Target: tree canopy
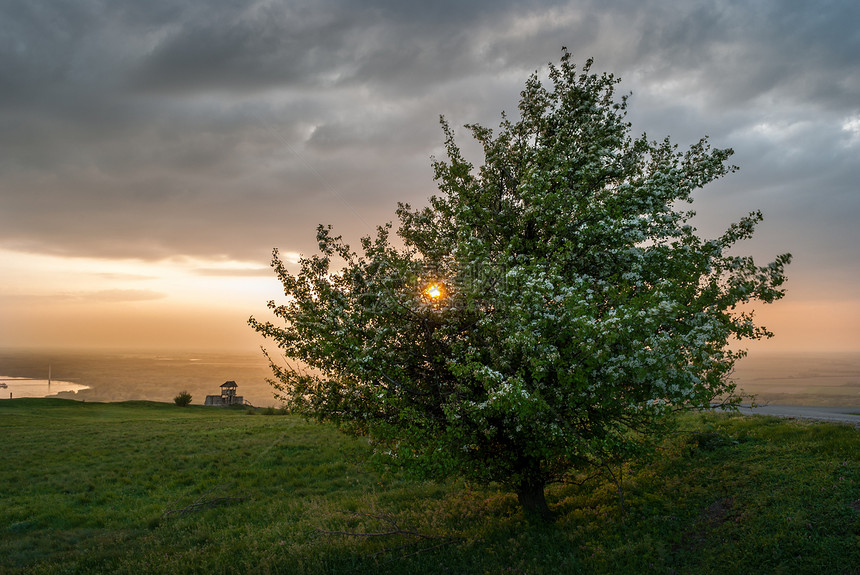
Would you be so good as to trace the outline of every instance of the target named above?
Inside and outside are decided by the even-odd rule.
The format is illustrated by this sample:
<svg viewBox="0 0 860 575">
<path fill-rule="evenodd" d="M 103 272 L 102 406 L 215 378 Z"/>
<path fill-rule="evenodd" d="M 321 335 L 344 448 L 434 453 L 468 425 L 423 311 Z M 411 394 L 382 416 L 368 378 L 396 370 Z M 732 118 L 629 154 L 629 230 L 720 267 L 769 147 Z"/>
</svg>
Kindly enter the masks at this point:
<svg viewBox="0 0 860 575">
<path fill-rule="evenodd" d="M 647 452 L 671 425 L 673 412 L 736 401 L 730 371 L 743 352 L 732 349 L 731 341 L 771 337 L 745 304 L 781 299 L 789 253 L 764 266 L 729 251 L 737 242 L 751 237 L 762 213 L 748 214 L 715 239 L 704 239 L 691 224 L 693 191 L 737 169 L 727 162 L 733 150 L 711 148 L 706 137 L 682 152 L 667 138 L 659 142 L 633 136 L 626 118 L 627 96 L 616 96 L 617 77 L 592 72 L 590 59 L 579 69 L 566 49 L 543 81 L 537 72 L 526 81 L 516 121 L 503 115 L 497 131 L 478 125 L 465 126 L 483 148 L 484 162 L 477 168 L 464 158 L 449 124 L 442 118 L 447 158 L 432 160 L 440 194 L 419 210 L 400 203 L 396 242 L 389 223 L 361 241 L 361 253 L 354 251 L 328 227 L 318 227 L 319 254 L 302 257 L 296 274 L 289 272 L 275 249 L 273 265 L 287 295 L 285 303 L 268 302 L 277 322 L 249 320 L 254 329 L 274 341 L 292 365 L 271 361 L 274 386 L 293 412 L 336 424 L 346 431 L 369 437 L 377 456 L 432 476 L 459 474 L 478 482 L 499 482 L 516 493 L 525 510 L 548 514 L 543 488 L 589 465 L 606 466 Z"/>
</svg>

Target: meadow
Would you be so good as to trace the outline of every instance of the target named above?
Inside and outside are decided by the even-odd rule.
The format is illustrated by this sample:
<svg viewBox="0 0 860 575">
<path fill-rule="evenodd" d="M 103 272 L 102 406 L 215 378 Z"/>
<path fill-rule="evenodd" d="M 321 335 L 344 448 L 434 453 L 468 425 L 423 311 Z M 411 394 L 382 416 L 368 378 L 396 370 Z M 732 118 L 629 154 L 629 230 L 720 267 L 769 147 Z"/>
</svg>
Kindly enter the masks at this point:
<svg viewBox="0 0 860 575">
<path fill-rule="evenodd" d="M 718 414 L 686 415 L 655 461 L 628 466 L 624 471 L 623 504 L 617 485 L 604 476 L 551 488 L 547 498 L 559 517 L 553 525 L 528 522 L 512 494 L 455 480 L 443 483 L 421 481 L 365 463 L 370 448 L 364 441 L 274 410 L 221 409 L 148 402 L 92 403 L 49 398 L 0 401 L 3 449 L 0 453 L 0 573 L 536 573 L 773 573 L 860 574 L 860 430 L 848 426 Z"/>
</svg>

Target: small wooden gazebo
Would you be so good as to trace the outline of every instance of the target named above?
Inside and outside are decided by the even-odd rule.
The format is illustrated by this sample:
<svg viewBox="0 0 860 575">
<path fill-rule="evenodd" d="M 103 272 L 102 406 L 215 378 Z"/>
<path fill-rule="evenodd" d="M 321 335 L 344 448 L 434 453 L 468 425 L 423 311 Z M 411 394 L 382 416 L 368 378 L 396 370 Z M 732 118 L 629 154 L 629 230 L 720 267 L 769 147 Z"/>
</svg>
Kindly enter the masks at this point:
<svg viewBox="0 0 860 575">
<path fill-rule="evenodd" d="M 204 405 L 219 406 L 242 405 L 244 404 L 244 398 L 237 395 L 237 385 L 235 381 L 227 381 L 220 385 L 221 391 L 221 395 L 207 395 L 205 400 Z"/>
<path fill-rule="evenodd" d="M 223 404 L 227 405 L 232 404 L 236 395 L 237 385 L 235 381 L 227 381 L 221 385 L 221 396 Z"/>
</svg>

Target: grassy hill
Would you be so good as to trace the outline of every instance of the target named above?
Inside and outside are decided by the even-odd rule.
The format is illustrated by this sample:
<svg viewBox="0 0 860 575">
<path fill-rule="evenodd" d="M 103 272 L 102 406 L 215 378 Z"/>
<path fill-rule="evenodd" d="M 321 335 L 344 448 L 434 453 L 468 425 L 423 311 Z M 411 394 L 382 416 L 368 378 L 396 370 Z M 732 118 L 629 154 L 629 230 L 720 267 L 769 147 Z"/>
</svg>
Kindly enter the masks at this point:
<svg viewBox="0 0 860 575">
<path fill-rule="evenodd" d="M 531 525 L 520 513 L 515 496 L 454 481 L 444 484 L 421 482 L 368 467 L 363 461 L 370 447 L 364 442 L 290 416 L 253 415 L 243 411 L 142 402 L 98 404 L 52 399 L 0 400 L 0 490 L 0 573 L 646 573 L 771 573 L 860 574 L 860 430 L 845 426 L 720 415 L 689 416 L 681 422 L 684 430 L 665 445 L 658 461 L 624 470 L 624 511 L 615 485 L 605 478 L 553 488 L 548 498 L 561 517 L 554 525 Z"/>
</svg>

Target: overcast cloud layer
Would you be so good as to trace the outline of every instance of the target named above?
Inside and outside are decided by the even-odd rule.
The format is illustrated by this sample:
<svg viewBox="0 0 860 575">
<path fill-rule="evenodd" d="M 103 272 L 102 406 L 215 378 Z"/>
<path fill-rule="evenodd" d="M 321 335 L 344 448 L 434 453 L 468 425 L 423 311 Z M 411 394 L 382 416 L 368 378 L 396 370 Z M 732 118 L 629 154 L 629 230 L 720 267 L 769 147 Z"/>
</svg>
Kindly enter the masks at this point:
<svg viewBox="0 0 860 575">
<path fill-rule="evenodd" d="M 316 223 L 331 223 L 353 241 L 392 217 L 397 200 L 419 204 L 434 191 L 429 156 L 441 153 L 440 113 L 456 126 L 475 121 L 494 127 L 503 109 L 513 113 L 524 79 L 569 48 L 580 62 L 593 55 L 596 68 L 620 75 L 622 92 L 632 91 L 630 118 L 634 129 L 658 139 L 669 134 L 682 148 L 708 133 L 716 147 L 734 147 L 741 172 L 699 193 L 700 228 L 710 233 L 752 210 L 762 208 L 766 219 L 752 248 L 764 258 L 789 250 L 797 257 L 790 274 L 800 290 L 850 298 L 860 296 L 860 192 L 860 4 L 853 0 L 831 2 L 593 1 L 472 2 L 330 1 L 280 2 L 34 1 L 0 6 L 0 247 L 19 251 L 95 257 L 130 257 L 153 260 L 179 255 L 265 262 L 273 246 L 295 252 L 312 252 Z"/>
</svg>

